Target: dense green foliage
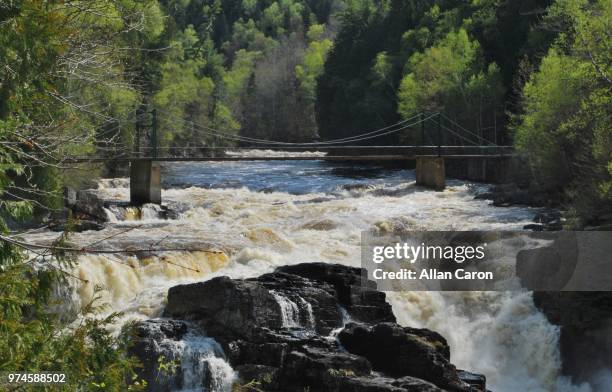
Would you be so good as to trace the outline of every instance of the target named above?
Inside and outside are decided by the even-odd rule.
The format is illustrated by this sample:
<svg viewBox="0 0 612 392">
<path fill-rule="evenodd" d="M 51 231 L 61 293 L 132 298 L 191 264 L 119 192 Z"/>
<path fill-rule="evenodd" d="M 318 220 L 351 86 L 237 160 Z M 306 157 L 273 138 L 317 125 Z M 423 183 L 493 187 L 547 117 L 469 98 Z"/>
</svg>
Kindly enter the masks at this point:
<svg viewBox="0 0 612 392">
<path fill-rule="evenodd" d="M 61 253 L 64 236 L 52 249 L 33 248 L 8 228 L 19 229 L 21 221 L 61 206 L 60 186 L 92 171 L 73 170 L 64 163 L 66 158 L 92 154 L 112 156 L 130 151 L 137 142 L 145 150 L 152 120 L 151 109 L 156 109 L 162 147 L 227 145 L 233 142 L 209 136 L 207 126 L 231 135 L 239 132 L 284 140 L 310 140 L 317 134 L 314 113 L 316 77 L 322 72 L 326 54 L 332 45 L 327 24 L 334 8 L 331 1 L 225 1 L 87 0 L 75 2 L 29 0 L 1 1 L 0 6 L 0 276 L 0 371 L 60 371 L 68 374 L 64 390 L 133 390 L 143 387 L 134 374 L 138 363 L 127 355 L 129 329 L 116 337 L 116 314 L 100 320 L 96 314 L 102 304 L 94 303 L 81 310 L 76 323 L 65 317 L 53 288 L 71 284 L 73 261 Z"/>
<path fill-rule="evenodd" d="M 309 141 L 317 135 L 314 112 L 316 78 L 322 71 L 326 54 L 331 45 L 327 23 L 334 7 L 333 1 L 300 1 L 296 0 L 266 1 L 165 1 L 159 3 L 167 15 L 162 36 L 149 44 L 155 48 L 172 48 L 146 60 L 146 70 L 143 76 L 149 80 L 148 92 L 152 99 L 152 104 L 160 114 L 163 143 L 167 148 L 196 147 L 191 153 L 198 153 L 197 147 L 202 147 L 233 144 L 232 138 L 220 139 L 211 134 L 211 130 L 219 130 L 229 135 L 240 135 L 285 141 Z"/>
<path fill-rule="evenodd" d="M 325 138 L 348 137 L 364 129 L 378 129 L 421 112 L 442 112 L 451 120 L 442 125 L 448 128 L 464 127 L 493 143 L 514 144 L 530 165 L 532 191 L 559 195 L 576 214 L 580 225 L 610 211 L 611 164 L 610 119 L 610 1 L 550 0 L 482 0 L 478 1 L 438 0 L 397 0 L 393 1 L 348 1 L 346 10 L 340 14 L 341 25 L 317 87 L 317 115 L 320 134 Z M 390 135 L 386 143 L 420 143 L 419 131 L 416 127 L 400 135 Z"/>
<path fill-rule="evenodd" d="M 318 86 L 317 114 L 321 134 L 328 137 L 347 136 L 355 129 L 374 129 L 383 127 L 421 111 L 442 111 L 455 120 L 493 139 L 492 128 L 502 129 L 505 121 L 504 111 L 512 106 L 515 99 L 514 84 L 519 73 L 521 59 L 531 60 L 550 40 L 550 34 L 534 29 L 538 16 L 551 1 L 531 0 L 436 1 L 432 0 L 406 1 L 361 1 L 349 2 L 349 7 L 341 16 L 342 24 Z"/>
<path fill-rule="evenodd" d="M 105 147 L 99 143 L 107 138 L 108 130 L 115 130 L 119 140 L 124 135 L 117 126 L 138 101 L 138 93 L 131 87 L 121 61 L 128 36 L 138 30 L 146 30 L 142 16 L 151 12 L 147 3 L 126 1 L 82 1 L 75 7 L 67 3 L 25 0 L 0 3 L 0 234 L 2 238 L 0 245 L 0 371 L 58 371 L 66 373 L 67 383 L 60 388 L 67 391 L 82 390 L 127 390 L 141 387 L 135 379 L 136 362 L 126 354 L 126 336 L 116 337 L 111 331 L 116 315 L 98 320 L 95 309 L 102 304 L 92 303 L 81 311 L 79 324 L 69 326 L 54 310 L 57 300 L 53 287 L 66 286 L 71 278 L 72 260 L 54 249 L 33 249 L 21 243 L 18 235 L 9 235 L 8 223 L 13 225 L 39 211 L 58 206 L 61 199 L 57 193 L 61 185 L 62 158 L 68 156 L 87 153 Z M 64 243 L 66 238 L 60 236 L 57 245 Z"/>
<path fill-rule="evenodd" d="M 566 190 L 578 219 L 588 219 L 604 213 L 612 204 L 612 56 L 610 48 L 612 40 L 612 2 L 604 0 L 589 2 L 582 0 L 559 1 L 551 8 L 545 22 L 552 28 L 561 29 L 561 33 L 525 86 L 523 99 L 524 111 L 518 116 L 515 128 L 517 148 L 529 157 L 535 183 L 545 191 Z M 578 221 L 578 225 L 585 223 Z"/>
</svg>

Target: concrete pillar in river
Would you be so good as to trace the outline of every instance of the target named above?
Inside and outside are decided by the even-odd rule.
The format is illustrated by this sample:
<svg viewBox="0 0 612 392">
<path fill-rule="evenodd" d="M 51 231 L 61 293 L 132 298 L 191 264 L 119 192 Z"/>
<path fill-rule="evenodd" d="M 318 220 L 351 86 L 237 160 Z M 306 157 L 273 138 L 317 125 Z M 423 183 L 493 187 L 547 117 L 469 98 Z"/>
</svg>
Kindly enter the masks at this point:
<svg viewBox="0 0 612 392">
<path fill-rule="evenodd" d="M 434 189 L 440 191 L 445 189 L 445 165 L 444 158 L 440 157 L 416 157 L 416 184 L 422 186 Z"/>
<path fill-rule="evenodd" d="M 159 164 L 150 160 L 136 160 L 131 162 L 130 169 L 130 202 L 134 205 L 140 205 L 148 203 L 161 204 L 161 172 Z"/>
</svg>

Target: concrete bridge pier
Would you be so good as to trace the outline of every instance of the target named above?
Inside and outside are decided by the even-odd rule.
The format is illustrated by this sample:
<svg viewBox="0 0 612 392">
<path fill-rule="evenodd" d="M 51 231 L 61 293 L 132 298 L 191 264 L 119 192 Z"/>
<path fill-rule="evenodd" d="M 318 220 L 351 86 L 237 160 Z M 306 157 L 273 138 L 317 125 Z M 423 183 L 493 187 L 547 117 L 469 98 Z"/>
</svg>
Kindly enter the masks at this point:
<svg viewBox="0 0 612 392">
<path fill-rule="evenodd" d="M 445 162 L 443 157 L 424 157 L 416 157 L 416 184 L 420 186 L 431 188 L 438 191 L 441 191 L 445 189 Z"/>
<path fill-rule="evenodd" d="M 140 205 L 148 203 L 161 204 L 161 171 L 159 163 L 148 160 L 132 160 L 130 166 L 130 203 L 133 205 Z"/>
</svg>

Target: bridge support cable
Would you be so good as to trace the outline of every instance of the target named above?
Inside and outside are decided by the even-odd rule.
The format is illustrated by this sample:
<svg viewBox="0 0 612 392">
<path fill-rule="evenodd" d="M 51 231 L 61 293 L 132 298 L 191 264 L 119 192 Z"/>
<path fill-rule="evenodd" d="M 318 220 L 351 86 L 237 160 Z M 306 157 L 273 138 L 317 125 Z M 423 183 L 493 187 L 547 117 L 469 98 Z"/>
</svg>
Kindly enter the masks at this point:
<svg viewBox="0 0 612 392">
<path fill-rule="evenodd" d="M 338 139 L 323 142 L 303 143 L 277 142 L 275 141 L 266 141 L 262 139 L 250 140 L 240 136 L 231 135 L 208 131 L 207 130 L 197 129 L 197 133 L 219 137 L 219 138 L 229 140 L 236 142 L 246 142 L 266 146 L 270 145 L 281 146 L 289 148 L 307 146 L 314 148 L 321 146 L 346 144 L 344 143 L 362 141 L 374 139 L 383 136 L 395 133 L 415 126 L 436 116 L 436 114 L 432 114 L 425 118 L 408 124 L 404 124 L 399 128 L 383 131 L 397 125 L 390 126 L 374 131 L 367 133 L 370 136 L 365 136 L 366 134 L 354 136 L 354 137 Z M 180 119 L 175 119 L 173 120 L 189 123 L 189 121 Z M 416 115 L 410 118 L 415 118 L 419 115 Z M 379 132 L 376 134 L 371 134 L 375 132 Z M 191 123 L 195 126 L 198 124 Z"/>
<path fill-rule="evenodd" d="M 216 129 L 212 128 L 187 120 L 174 117 L 171 119 L 174 121 L 179 121 L 185 124 L 189 124 L 203 134 L 214 136 L 229 140 L 264 145 L 275 145 L 291 147 L 292 146 L 318 146 L 330 144 L 340 144 L 353 141 L 368 140 L 371 136 L 372 138 L 382 136 L 409 128 L 427 119 L 420 120 L 406 125 L 407 122 L 419 117 L 419 113 L 406 119 L 394 124 L 372 131 L 349 137 L 320 142 L 306 142 L 302 143 L 292 142 L 284 142 L 262 139 L 253 138 L 237 135 L 232 135 Z M 402 127 L 395 129 L 391 129 L 400 125 Z M 390 129 L 390 131 L 383 132 Z"/>
<path fill-rule="evenodd" d="M 309 144 L 313 145 L 324 144 L 331 142 L 349 141 L 358 138 L 375 134 L 404 124 L 420 116 L 420 113 L 417 114 L 391 125 L 372 131 L 344 138 L 334 139 L 330 141 L 306 143 L 283 142 L 264 139 L 260 139 L 237 135 L 230 135 L 223 131 L 206 126 L 187 120 L 174 117 L 173 120 L 189 124 L 201 130 L 205 130 L 213 134 L 226 137 L 229 136 L 247 142 L 260 142 L 268 144 L 291 145 L 304 145 Z"/>
<path fill-rule="evenodd" d="M 506 146 L 498 146 L 477 133 L 471 131 L 441 112 L 420 112 L 408 118 L 385 127 L 351 136 L 326 141 L 301 143 L 295 142 L 284 142 L 234 135 L 172 115 L 164 109 L 148 110 L 142 106 L 135 111 L 137 116 L 132 116 L 131 121 L 135 121 L 135 139 L 132 147 L 125 145 L 118 149 L 114 143 L 112 152 L 119 153 L 114 158 L 162 160 L 173 159 L 172 155 L 177 151 L 226 150 L 249 150 L 264 149 L 305 150 L 309 149 L 322 150 L 351 149 L 355 150 L 366 149 L 395 149 L 413 157 L 421 155 L 426 156 L 479 155 L 483 155 L 483 149 L 499 147 L 502 155 Z M 159 116 L 169 122 L 189 124 L 193 134 L 211 136 L 218 140 L 225 140 L 234 143 L 247 143 L 251 145 L 246 147 L 236 146 L 159 146 Z M 391 146 L 360 145 L 359 142 L 368 141 L 407 130 L 417 132 L 420 128 L 420 144 Z M 140 145 L 143 137 L 151 142 L 147 146 Z M 119 129 L 123 124 L 118 124 L 112 129 Z M 181 154 L 188 161 L 188 155 Z M 163 156 L 160 157 L 160 151 L 164 151 Z M 472 153 L 473 149 L 477 149 L 476 154 Z M 150 137 L 146 137 L 147 129 Z M 412 140 L 419 140 L 418 136 Z M 433 135 L 428 138 L 428 133 Z M 485 155 L 491 155 L 488 151 Z"/>
<path fill-rule="evenodd" d="M 460 124 L 443 113 L 440 114 L 443 116 L 447 119 L 447 121 L 461 129 L 463 131 L 475 137 L 481 141 L 478 143 L 484 143 L 490 145 L 496 145 L 498 144 L 492 142 L 480 135 L 475 132 L 471 131 Z"/>
<path fill-rule="evenodd" d="M 466 142 L 475 147 L 481 147 L 481 146 L 478 142 L 473 140 L 468 137 L 466 137 L 451 129 L 445 126 L 441 127 L 451 134 L 452 134 L 461 140 Z M 493 146 L 491 147 L 495 147 L 497 146 Z"/>
</svg>

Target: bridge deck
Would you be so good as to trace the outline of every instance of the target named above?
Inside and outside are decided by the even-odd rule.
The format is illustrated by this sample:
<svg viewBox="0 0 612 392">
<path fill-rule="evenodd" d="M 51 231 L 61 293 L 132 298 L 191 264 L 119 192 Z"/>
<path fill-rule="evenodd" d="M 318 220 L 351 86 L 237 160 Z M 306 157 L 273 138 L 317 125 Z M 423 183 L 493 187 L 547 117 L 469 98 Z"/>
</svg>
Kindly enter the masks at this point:
<svg viewBox="0 0 612 392">
<path fill-rule="evenodd" d="M 349 154 L 338 151 L 327 152 L 330 155 L 312 155 L 300 154 L 290 155 L 296 151 L 287 148 L 284 152 L 288 155 L 267 156 L 263 155 L 231 155 L 231 152 L 252 151 L 248 148 L 242 148 L 228 149 L 228 155 L 213 157 L 139 156 L 121 156 L 112 158 L 84 157 L 71 159 L 70 162 L 105 162 L 109 161 L 118 162 L 143 161 L 175 162 L 238 161 L 350 161 L 377 161 L 414 160 L 419 157 L 442 157 L 448 159 L 484 158 L 492 159 L 507 158 L 513 156 L 512 146 L 398 146 L 354 146 Z"/>
<path fill-rule="evenodd" d="M 491 159 L 504 159 L 514 156 L 511 154 L 481 154 L 459 155 L 365 155 L 361 156 L 357 155 L 331 156 L 236 156 L 214 157 L 131 157 L 107 159 L 101 158 L 93 158 L 73 159 L 65 162 L 78 162 L 82 163 L 89 162 L 106 162 L 110 160 L 114 162 L 149 161 L 166 162 L 216 162 L 253 161 L 390 161 L 415 160 L 420 157 L 440 157 L 448 159 L 484 158 Z"/>
</svg>

